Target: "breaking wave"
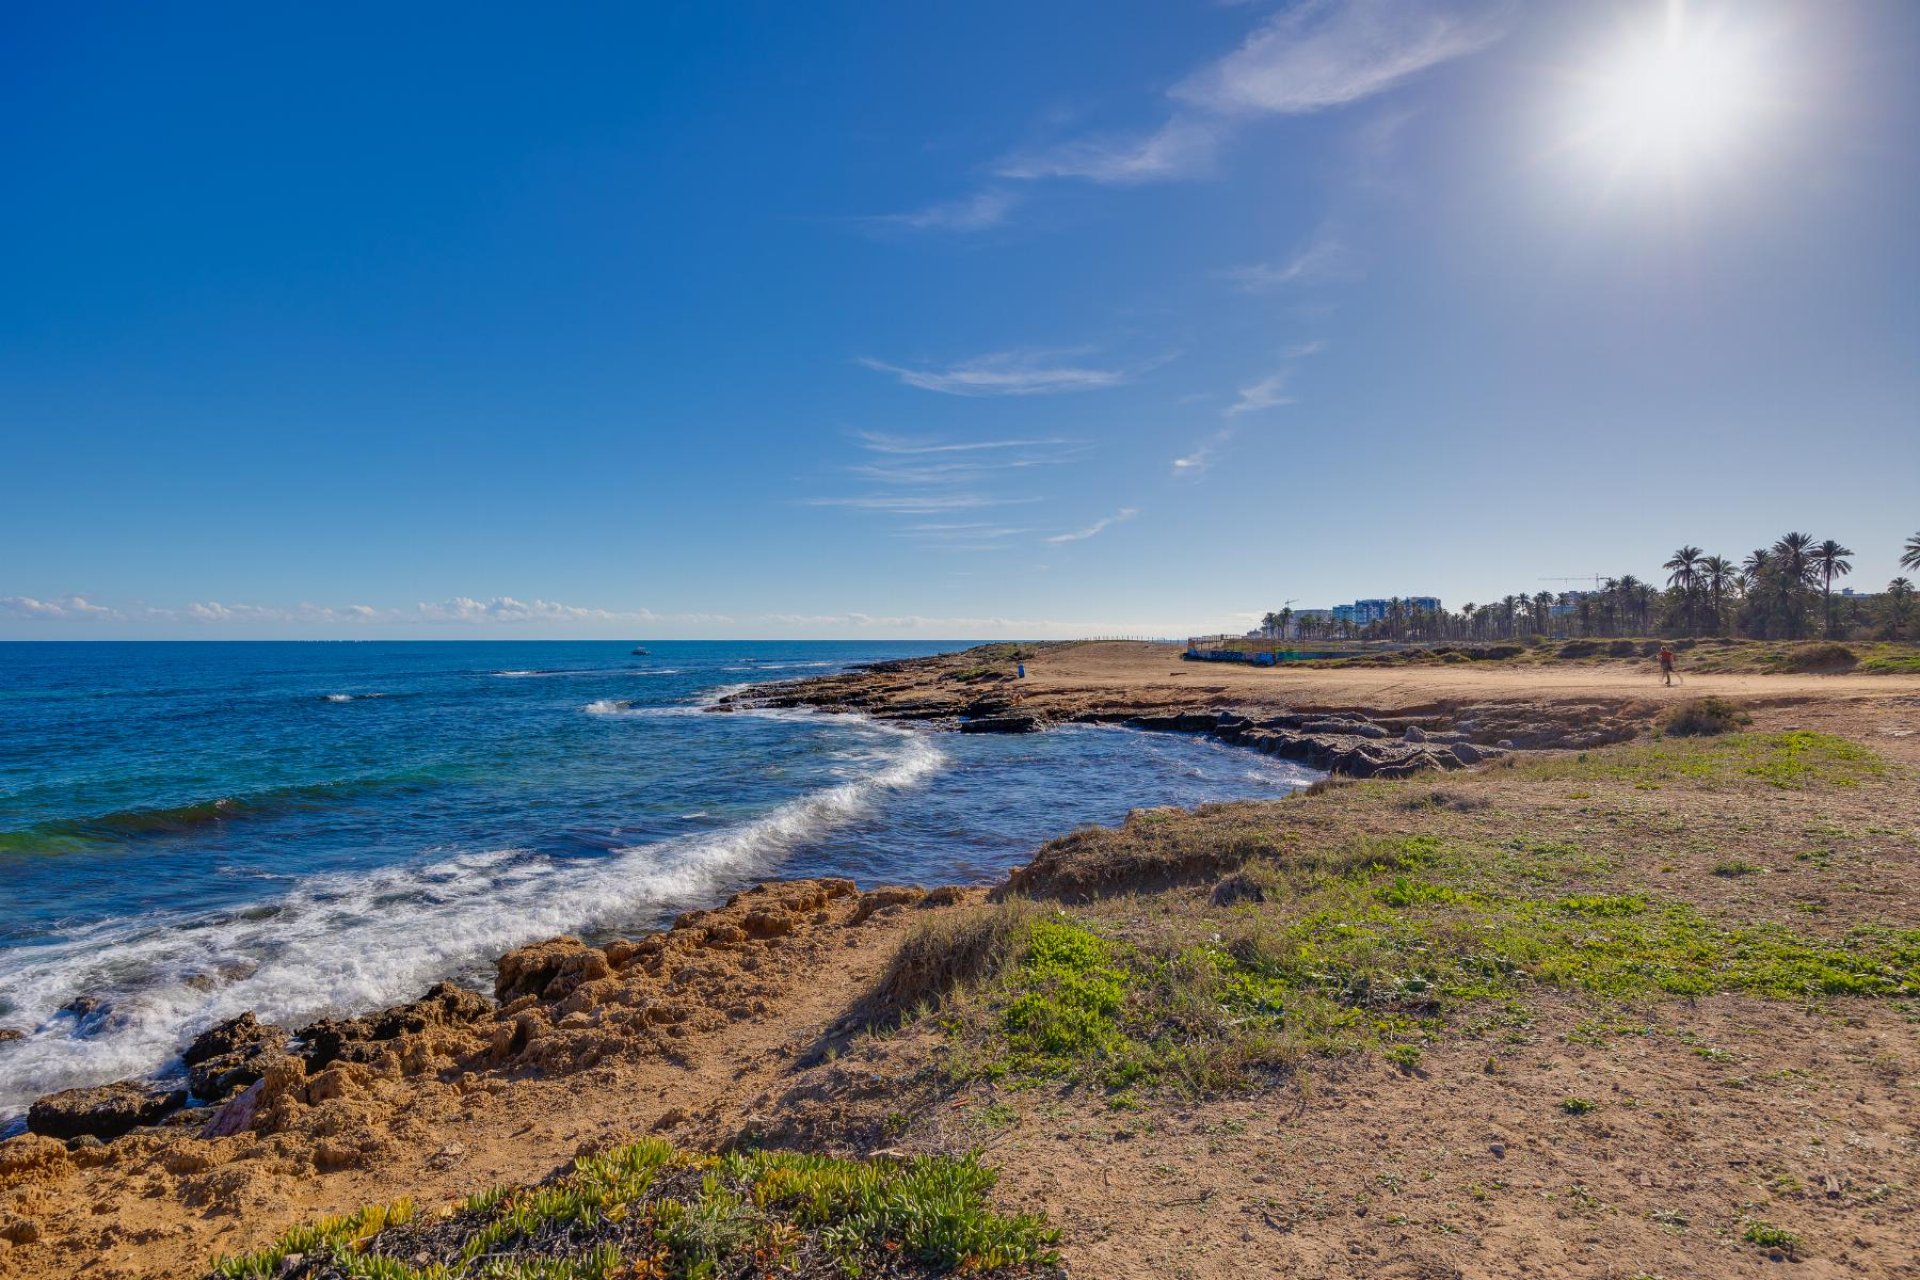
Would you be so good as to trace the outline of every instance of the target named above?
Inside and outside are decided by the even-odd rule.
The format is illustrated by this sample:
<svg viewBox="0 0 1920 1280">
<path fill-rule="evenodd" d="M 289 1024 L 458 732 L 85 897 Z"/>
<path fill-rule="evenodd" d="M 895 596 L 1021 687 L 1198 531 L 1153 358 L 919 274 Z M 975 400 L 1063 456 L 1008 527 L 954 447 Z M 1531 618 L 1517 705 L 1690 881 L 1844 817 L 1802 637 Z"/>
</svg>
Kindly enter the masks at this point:
<svg viewBox="0 0 1920 1280">
<path fill-rule="evenodd" d="M 313 876 L 277 898 L 237 911 L 200 916 L 148 915 L 91 925 L 52 943 L 0 952 L 0 1021 L 31 1031 L 27 1039 L 0 1047 L 0 1118 L 50 1091 L 164 1070 L 185 1041 L 207 1027 L 249 1009 L 270 1021 L 296 1026 L 323 1014 L 355 1013 L 412 999 L 442 977 L 482 975 L 505 950 L 560 933 L 599 933 L 653 924 L 667 911 L 709 898 L 739 880 L 770 873 L 796 848 L 865 813 L 884 795 L 916 786 L 940 768 L 946 756 L 927 735 L 875 725 L 882 743 L 854 763 L 864 774 L 789 800 L 759 817 L 725 828 L 612 850 L 597 859 L 558 858 L 517 848 L 454 853 L 367 872 Z M 98 996 L 104 1003 L 82 1016 L 62 1010 L 79 994 Z"/>
</svg>

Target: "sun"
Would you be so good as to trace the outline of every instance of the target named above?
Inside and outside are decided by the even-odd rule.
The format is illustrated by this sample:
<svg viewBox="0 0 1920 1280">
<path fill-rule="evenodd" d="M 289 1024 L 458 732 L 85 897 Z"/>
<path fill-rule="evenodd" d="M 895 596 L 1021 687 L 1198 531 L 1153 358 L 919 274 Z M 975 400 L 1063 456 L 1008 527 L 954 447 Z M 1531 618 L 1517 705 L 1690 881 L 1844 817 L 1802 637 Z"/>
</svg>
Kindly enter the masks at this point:
<svg viewBox="0 0 1920 1280">
<path fill-rule="evenodd" d="M 1619 171 L 1654 169 L 1683 173 L 1697 167 L 1724 162 L 1748 138 L 1763 105 L 1764 80 L 1751 41 L 1726 23 L 1692 20 L 1680 0 L 1669 0 L 1663 20 L 1648 30 L 1632 34 L 1580 78 L 1573 143 L 1601 154 Z"/>
</svg>

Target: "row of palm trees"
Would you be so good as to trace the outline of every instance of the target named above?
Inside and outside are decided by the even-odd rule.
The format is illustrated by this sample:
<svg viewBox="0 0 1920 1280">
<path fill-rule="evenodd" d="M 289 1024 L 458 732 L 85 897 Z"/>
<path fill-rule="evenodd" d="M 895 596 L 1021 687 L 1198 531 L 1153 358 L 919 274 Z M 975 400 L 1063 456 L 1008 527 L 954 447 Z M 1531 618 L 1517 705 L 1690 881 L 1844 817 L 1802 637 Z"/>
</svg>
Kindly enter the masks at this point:
<svg viewBox="0 0 1920 1280">
<path fill-rule="evenodd" d="M 1736 561 L 1683 545 L 1661 566 L 1667 576 L 1665 589 L 1631 575 L 1601 579 L 1593 591 L 1517 593 L 1488 604 L 1466 604 L 1458 611 L 1420 609 L 1401 599 L 1391 600 L 1385 617 L 1362 628 L 1317 614 L 1296 615 L 1290 608 L 1265 615 L 1261 625 L 1272 635 L 1296 635 L 1301 638 L 1366 638 L 1417 641 L 1524 639 L 1539 636 L 1717 635 L 1738 633 L 1760 638 L 1803 639 L 1816 608 L 1823 633 L 1830 638 L 1875 625 L 1891 637 L 1903 638 L 1913 625 L 1917 594 L 1912 580 L 1897 576 L 1877 598 L 1841 597 L 1845 609 L 1836 609 L 1835 583 L 1851 574 L 1853 551 L 1836 540 L 1792 532 Z M 1920 532 L 1906 540 L 1900 567 L 1920 572 Z"/>
</svg>

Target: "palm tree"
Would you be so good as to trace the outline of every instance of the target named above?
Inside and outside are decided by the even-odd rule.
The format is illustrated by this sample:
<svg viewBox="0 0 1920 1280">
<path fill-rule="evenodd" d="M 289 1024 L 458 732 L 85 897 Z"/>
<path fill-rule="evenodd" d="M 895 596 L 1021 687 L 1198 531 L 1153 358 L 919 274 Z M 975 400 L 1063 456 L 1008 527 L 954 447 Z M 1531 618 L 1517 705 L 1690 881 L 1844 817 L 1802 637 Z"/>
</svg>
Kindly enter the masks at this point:
<svg viewBox="0 0 1920 1280">
<path fill-rule="evenodd" d="M 1899 638 L 1912 614 L 1915 589 L 1911 581 L 1903 576 L 1890 581 L 1886 591 L 1889 622 L 1894 638 Z"/>
<path fill-rule="evenodd" d="M 1809 555 L 1809 571 L 1818 575 L 1821 581 L 1826 634 L 1829 639 L 1833 637 L 1834 625 L 1831 603 L 1831 590 L 1833 578 L 1850 573 L 1852 567 L 1848 557 L 1856 553 L 1830 538 L 1817 545 Z"/>
<path fill-rule="evenodd" d="M 1762 578 L 1770 566 L 1770 554 L 1766 548 L 1757 548 L 1748 554 L 1741 566 L 1742 577 L 1748 589 L 1752 589 Z"/>
<path fill-rule="evenodd" d="M 1724 603 L 1727 596 L 1734 588 L 1739 576 L 1738 568 L 1724 556 L 1712 555 L 1700 560 L 1699 575 L 1708 595 L 1714 631 L 1719 632 L 1725 625 Z"/>
<path fill-rule="evenodd" d="M 1683 627 L 1691 632 L 1695 605 L 1695 596 L 1699 578 L 1699 567 L 1703 554 L 1701 548 L 1687 544 L 1678 550 L 1661 567 L 1669 571 L 1668 586 L 1682 594 Z"/>
<path fill-rule="evenodd" d="M 1813 583 L 1811 552 L 1814 544 L 1811 535 L 1791 531 L 1775 543 L 1769 554 L 1768 563 L 1776 578 L 1783 610 L 1786 614 L 1789 639 L 1797 639 L 1802 612 L 1797 592 Z"/>
<path fill-rule="evenodd" d="M 1916 533 L 1907 539 L 1900 563 L 1902 568 L 1920 570 L 1920 533 Z"/>
</svg>

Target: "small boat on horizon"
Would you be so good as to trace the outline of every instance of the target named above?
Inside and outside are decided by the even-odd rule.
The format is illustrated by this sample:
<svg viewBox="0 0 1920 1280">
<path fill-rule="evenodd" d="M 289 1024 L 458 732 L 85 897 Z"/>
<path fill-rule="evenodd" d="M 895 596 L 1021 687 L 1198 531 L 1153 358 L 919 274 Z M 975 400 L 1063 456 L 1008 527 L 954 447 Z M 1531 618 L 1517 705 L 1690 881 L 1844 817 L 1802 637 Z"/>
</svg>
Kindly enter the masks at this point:
<svg viewBox="0 0 1920 1280">
<path fill-rule="evenodd" d="M 632 656 L 648 656 L 650 651 L 646 648 L 641 646 L 636 646 L 631 651 Z"/>
</svg>

